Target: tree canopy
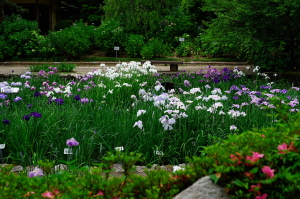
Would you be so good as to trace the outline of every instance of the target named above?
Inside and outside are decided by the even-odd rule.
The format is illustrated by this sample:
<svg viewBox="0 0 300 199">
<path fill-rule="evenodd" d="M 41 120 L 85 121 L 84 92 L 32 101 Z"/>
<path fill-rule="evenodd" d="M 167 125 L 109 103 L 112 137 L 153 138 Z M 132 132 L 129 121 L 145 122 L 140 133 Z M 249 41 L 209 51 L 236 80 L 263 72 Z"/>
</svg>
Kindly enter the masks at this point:
<svg viewBox="0 0 300 199">
<path fill-rule="evenodd" d="M 300 51 L 299 47 L 300 35 L 300 0 L 250 0 L 206 0 L 202 10 L 214 12 L 217 18 L 210 21 L 207 30 L 202 35 L 204 47 L 209 48 L 213 51 L 220 51 L 230 53 L 235 52 L 236 55 L 267 67 L 274 67 L 280 64 L 289 66 L 289 69 L 296 69 L 297 65 L 297 60 L 296 56 Z"/>
<path fill-rule="evenodd" d="M 180 5 L 181 0 L 120 0 L 104 0 L 104 5 L 105 19 L 110 20 L 112 19 L 118 21 L 125 29 L 125 31 L 136 34 L 142 34 L 147 37 L 149 33 L 152 33 L 160 29 L 163 24 L 164 26 L 164 17 L 171 12 L 172 8 Z"/>
</svg>

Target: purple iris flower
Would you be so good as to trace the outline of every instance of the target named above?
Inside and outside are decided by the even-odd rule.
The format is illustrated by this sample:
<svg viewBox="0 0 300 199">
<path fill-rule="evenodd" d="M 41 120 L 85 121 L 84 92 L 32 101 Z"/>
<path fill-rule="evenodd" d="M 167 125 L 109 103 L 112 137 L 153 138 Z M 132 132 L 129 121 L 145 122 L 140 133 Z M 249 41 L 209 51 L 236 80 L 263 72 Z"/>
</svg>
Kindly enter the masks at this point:
<svg viewBox="0 0 300 199">
<path fill-rule="evenodd" d="M 63 98 L 58 98 L 56 99 L 55 100 L 56 104 L 58 105 L 62 105 L 64 102 Z"/>
<path fill-rule="evenodd" d="M 42 117 L 42 114 L 37 112 L 31 112 L 30 116 L 36 117 L 40 117 L 38 118 Z"/>
<path fill-rule="evenodd" d="M 78 101 L 81 99 L 80 96 L 81 95 L 77 95 L 73 98 Z"/>
<path fill-rule="evenodd" d="M 260 104 L 266 101 L 264 98 L 259 98 L 260 100 L 259 99 L 258 104 Z"/>
<path fill-rule="evenodd" d="M 89 99 L 87 98 L 81 98 L 80 101 L 82 103 L 88 103 L 89 101 Z"/>
<path fill-rule="evenodd" d="M 30 117 L 30 115 L 24 115 L 22 119 L 27 120 L 25 121 L 29 121 Z"/>
<path fill-rule="evenodd" d="M 230 77 L 227 75 L 223 75 L 222 77 L 223 81 L 228 82 L 226 81 L 230 80 Z"/>
<path fill-rule="evenodd" d="M 66 142 L 66 145 L 70 146 L 68 147 L 78 146 L 79 145 L 79 141 L 78 143 L 74 138 L 70 138 L 72 139 L 68 139 Z"/>
<path fill-rule="evenodd" d="M 7 97 L 8 96 L 2 93 L 0 93 L 0 99 L 6 99 Z"/>
<path fill-rule="evenodd" d="M 53 97 L 49 97 L 48 100 L 48 104 L 52 104 L 52 103 L 53 99 L 52 101 Z"/>
<path fill-rule="evenodd" d="M 287 92 L 287 90 L 286 89 L 282 89 L 280 92 L 284 94 L 288 93 Z"/>
<path fill-rule="evenodd" d="M 1 122 L 6 125 L 6 124 L 10 124 L 11 122 L 9 120 L 5 119 Z"/>
<path fill-rule="evenodd" d="M 28 104 L 27 109 L 28 109 L 32 107 L 32 104 Z"/>
<path fill-rule="evenodd" d="M 40 169 L 36 167 L 35 168 L 32 172 L 30 172 L 28 173 L 28 177 L 32 178 L 33 177 L 42 176 L 40 177 L 44 176 L 43 171 Z"/>
<path fill-rule="evenodd" d="M 238 99 L 240 98 L 237 96 L 233 96 L 232 98 L 237 100 Z"/>
<path fill-rule="evenodd" d="M 37 90 L 34 94 L 34 97 L 38 97 L 42 96 L 40 92 L 38 91 Z"/>
<path fill-rule="evenodd" d="M 217 77 L 215 78 L 214 78 L 213 82 L 216 83 L 220 83 L 220 81 Z"/>
<path fill-rule="evenodd" d="M 188 80 L 184 80 L 184 86 L 189 87 L 187 86 L 191 86 L 190 82 Z"/>
<path fill-rule="evenodd" d="M 236 85 L 232 85 L 230 88 L 230 92 L 232 90 L 240 90 Z"/>
<path fill-rule="evenodd" d="M 254 94 L 257 95 L 261 95 L 263 94 L 259 91 L 258 91 Z"/>
<path fill-rule="evenodd" d="M 23 100 L 22 99 L 22 98 L 18 96 L 13 100 L 16 102 Z"/>
</svg>

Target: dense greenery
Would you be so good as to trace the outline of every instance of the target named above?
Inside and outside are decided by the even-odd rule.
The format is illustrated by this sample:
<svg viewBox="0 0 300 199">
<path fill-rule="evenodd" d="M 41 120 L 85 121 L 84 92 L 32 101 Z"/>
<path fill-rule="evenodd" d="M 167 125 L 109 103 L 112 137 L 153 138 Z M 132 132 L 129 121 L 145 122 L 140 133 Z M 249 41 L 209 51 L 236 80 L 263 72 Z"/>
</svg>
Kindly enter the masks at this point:
<svg viewBox="0 0 300 199">
<path fill-rule="evenodd" d="M 200 35 L 202 42 L 202 49 L 209 54 L 222 54 L 226 53 L 232 55 L 240 57 L 261 66 L 269 69 L 274 68 L 296 69 L 299 64 L 299 56 L 297 56 L 300 52 L 300 20 L 300 0 L 285 1 L 277 0 L 267 0 L 263 1 L 257 0 L 253 1 L 223 0 L 205 0 L 203 10 L 207 11 L 211 11 L 215 13 L 217 18 L 208 22 L 208 28 L 204 33 Z"/>
<path fill-rule="evenodd" d="M 70 27 L 71 21 L 58 23 L 57 32 L 50 32 L 48 36 L 41 36 L 37 29 L 34 36 L 31 31 L 32 27 L 28 21 L 28 31 L 22 30 L 14 30 L 14 32 L 2 34 L 0 39 L 1 59 L 9 59 L 21 57 L 36 56 L 50 57 L 63 55 L 68 58 L 82 55 L 94 50 L 100 50 L 108 56 L 115 56 L 113 46 L 120 46 L 120 55 L 125 56 L 139 57 L 145 59 L 175 55 L 179 57 L 193 56 L 218 57 L 227 57 L 245 60 L 268 70 L 296 70 L 299 63 L 299 53 L 300 27 L 299 16 L 300 4 L 299 0 L 285 1 L 276 0 L 256 1 L 203 0 L 149 1 L 142 1 L 138 0 L 130 1 L 125 0 L 121 1 L 109 0 L 97 1 L 76 0 L 78 1 L 64 1 L 71 8 L 76 9 L 66 13 L 73 13 L 68 17 L 74 22 Z M 33 44 L 40 44 L 31 49 L 33 53 L 29 53 L 29 49 L 24 52 L 8 49 L 6 44 L 14 34 L 20 34 L 23 38 L 11 44 L 13 49 L 23 48 L 21 44 L 28 45 L 27 40 L 34 40 Z M 7 17 L 1 24 L 3 30 L 12 23 L 19 23 Z M 178 38 L 186 38 L 181 43 Z"/>
</svg>

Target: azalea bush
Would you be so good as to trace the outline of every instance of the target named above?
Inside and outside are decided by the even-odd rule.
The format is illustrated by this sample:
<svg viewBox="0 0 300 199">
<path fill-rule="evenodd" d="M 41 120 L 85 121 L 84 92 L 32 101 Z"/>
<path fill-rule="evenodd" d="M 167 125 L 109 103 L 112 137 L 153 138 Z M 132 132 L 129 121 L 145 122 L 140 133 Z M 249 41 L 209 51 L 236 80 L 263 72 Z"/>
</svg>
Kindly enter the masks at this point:
<svg viewBox="0 0 300 199">
<path fill-rule="evenodd" d="M 280 117 L 279 123 L 271 127 L 260 129 L 255 129 L 251 131 L 246 131 L 239 135 L 230 135 L 228 139 L 221 142 L 215 145 L 205 148 L 201 157 L 195 157 L 190 160 L 191 164 L 191 170 L 196 176 L 209 175 L 217 183 L 225 187 L 228 194 L 233 198 L 253 198 L 258 199 L 300 197 L 299 184 L 300 177 L 298 173 L 300 157 L 299 152 L 299 120 L 300 114 L 288 117 L 280 113 L 287 113 L 288 107 L 279 101 L 274 100 L 278 102 L 275 105 L 280 111 L 274 114 Z"/>
<path fill-rule="evenodd" d="M 3 154 L 6 162 L 24 165 L 35 165 L 40 160 L 48 159 L 54 162 L 75 160 L 77 165 L 91 164 L 102 161 L 102 157 L 109 151 L 114 151 L 114 147 L 123 147 L 125 153 L 135 152 L 143 154 L 144 158 L 138 163 L 144 165 L 156 163 L 163 164 L 177 164 L 185 162 L 185 157 L 199 156 L 204 146 L 208 146 L 227 138 L 229 135 L 256 128 L 273 126 L 278 120 L 277 116 L 269 116 L 278 110 L 271 99 L 280 97 L 283 104 L 288 106 L 288 115 L 294 115 L 298 110 L 298 87 L 288 86 L 277 81 L 269 81 L 267 74 L 259 73 L 259 67 L 254 68 L 255 75 L 251 78 L 244 76 L 244 72 L 237 69 L 232 70 L 224 69 L 219 71 L 210 67 L 206 70 L 202 70 L 195 73 L 178 72 L 171 75 L 164 75 L 157 73 L 154 66 L 147 62 L 143 65 L 134 62 L 118 64 L 114 67 L 108 67 L 102 64 L 99 69 L 82 76 L 75 76 L 71 79 L 60 77 L 57 68 L 51 68 L 47 71 L 41 70 L 35 76 L 28 72 L 0 84 L 1 90 L 1 104 L 0 109 L 2 118 L 0 143 L 6 144 Z M 66 141 L 73 137 L 80 145 L 72 147 L 72 153 L 65 153 Z M 174 88 L 166 89 L 163 85 L 168 81 Z M 19 88 L 19 93 L 12 93 L 11 87 Z"/>
</svg>

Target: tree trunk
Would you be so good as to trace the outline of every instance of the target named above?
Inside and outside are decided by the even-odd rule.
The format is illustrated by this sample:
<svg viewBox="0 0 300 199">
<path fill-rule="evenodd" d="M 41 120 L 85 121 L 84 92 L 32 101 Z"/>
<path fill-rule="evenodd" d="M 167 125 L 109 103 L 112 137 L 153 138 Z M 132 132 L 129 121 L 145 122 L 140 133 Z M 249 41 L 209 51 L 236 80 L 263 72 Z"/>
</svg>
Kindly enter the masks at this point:
<svg viewBox="0 0 300 199">
<path fill-rule="evenodd" d="M 0 25 L 4 19 L 4 13 L 3 4 L 0 4 Z"/>
</svg>

